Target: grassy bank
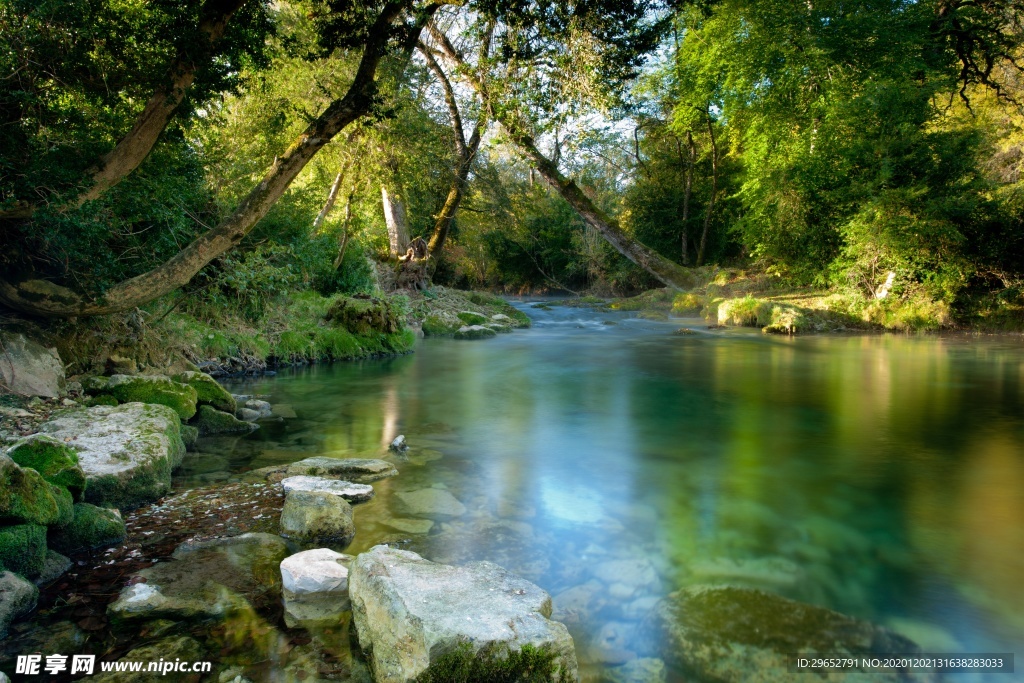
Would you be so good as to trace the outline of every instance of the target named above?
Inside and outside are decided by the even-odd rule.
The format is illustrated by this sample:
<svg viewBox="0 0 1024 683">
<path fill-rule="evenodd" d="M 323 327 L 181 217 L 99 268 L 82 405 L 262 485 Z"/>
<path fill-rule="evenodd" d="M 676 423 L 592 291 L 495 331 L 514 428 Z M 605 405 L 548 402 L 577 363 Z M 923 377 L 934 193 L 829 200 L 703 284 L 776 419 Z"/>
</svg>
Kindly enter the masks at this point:
<svg viewBox="0 0 1024 683">
<path fill-rule="evenodd" d="M 1024 332 L 1024 297 L 1003 296 L 968 302 L 956 309 L 941 301 L 934 301 L 921 294 L 912 293 L 880 299 L 863 297 L 860 293 L 816 290 L 794 287 L 779 278 L 761 273 L 730 269 L 705 268 L 694 270 L 700 283 L 690 291 L 679 293 L 664 289 L 651 290 L 635 297 L 612 300 L 606 304 L 615 310 L 637 311 L 640 316 L 655 319 L 674 317 L 702 317 L 711 325 L 760 327 L 765 333 L 792 334 L 852 331 L 899 331 L 904 332 L 950 330 L 986 332 Z M 583 296 L 573 305 L 602 305 L 604 300 Z"/>
</svg>

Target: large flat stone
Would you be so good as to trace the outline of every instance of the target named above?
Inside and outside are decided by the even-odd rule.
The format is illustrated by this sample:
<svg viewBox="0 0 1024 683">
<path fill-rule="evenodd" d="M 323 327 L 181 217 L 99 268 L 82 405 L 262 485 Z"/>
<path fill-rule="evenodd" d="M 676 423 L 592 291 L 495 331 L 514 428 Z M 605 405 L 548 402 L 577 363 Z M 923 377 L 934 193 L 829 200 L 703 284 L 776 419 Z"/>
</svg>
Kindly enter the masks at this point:
<svg viewBox="0 0 1024 683">
<path fill-rule="evenodd" d="M 487 561 L 459 567 L 434 563 L 410 552 L 378 546 L 358 556 L 351 568 L 349 589 L 360 646 L 367 652 L 377 683 L 403 683 L 415 680 L 429 669 L 452 664 L 452 658 L 463 658 L 479 678 L 484 679 L 490 663 L 520 654 L 526 645 L 536 648 L 551 660 L 551 679 L 576 681 L 577 663 L 572 639 L 564 625 L 550 620 L 551 602 L 549 595 L 537 586 Z"/>
<path fill-rule="evenodd" d="M 417 516 L 452 517 L 462 516 L 466 511 L 465 506 L 446 490 L 433 488 L 428 488 L 415 491 L 401 492 L 395 494 L 399 509 L 405 514 Z"/>
<path fill-rule="evenodd" d="M 305 475 L 338 478 L 355 483 L 367 483 L 398 475 L 398 471 L 393 464 L 387 461 L 378 459 L 312 457 L 290 464 L 287 470 L 287 476 Z"/>
<path fill-rule="evenodd" d="M 284 478 L 281 483 L 286 493 L 293 491 L 318 491 L 340 496 L 350 503 L 366 502 L 374 497 L 374 491 L 372 486 L 365 484 L 358 484 L 346 481 L 301 475 Z"/>
<path fill-rule="evenodd" d="M 177 414 L 167 406 L 138 403 L 128 403 L 116 407 L 104 406 L 69 410 L 41 425 L 40 430 L 67 444 L 77 452 L 79 465 L 85 474 L 87 483 L 85 501 L 99 506 L 129 509 L 160 498 L 170 491 L 171 471 L 181 464 L 185 449 L 180 434 L 180 422 Z"/>
<path fill-rule="evenodd" d="M 30 396 L 57 397 L 66 394 L 66 387 L 64 366 L 55 348 L 48 348 L 28 338 L 22 333 L 1 333 L 0 339 L 3 343 L 4 353 L 0 354 L 0 381 L 13 393 Z"/>
</svg>

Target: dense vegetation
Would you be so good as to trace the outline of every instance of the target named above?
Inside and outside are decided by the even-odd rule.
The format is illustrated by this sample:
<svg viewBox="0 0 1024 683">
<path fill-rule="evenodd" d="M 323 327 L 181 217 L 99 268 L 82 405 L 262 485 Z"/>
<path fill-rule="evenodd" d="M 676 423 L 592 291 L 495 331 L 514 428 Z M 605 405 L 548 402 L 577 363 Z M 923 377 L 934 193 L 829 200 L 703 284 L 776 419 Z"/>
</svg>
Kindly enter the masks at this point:
<svg viewBox="0 0 1024 683">
<path fill-rule="evenodd" d="M 392 288 L 402 283 L 397 259 L 417 235 L 430 243 L 429 276 L 436 285 L 515 291 L 546 289 L 626 295 L 664 284 L 685 290 L 714 281 L 717 266 L 755 272 L 763 289 L 808 288 L 836 293 L 856 316 L 869 305 L 920 310 L 924 322 L 1020 325 L 1024 263 L 1021 10 L 1016 1 L 950 2 L 723 0 L 716 2 L 485 0 L 454 4 L 328 0 L 0 0 L 0 301 L 24 313 L 63 318 L 144 308 L 154 318 L 171 310 L 206 325 L 230 316 L 240 324 L 263 325 L 301 290 L 305 308 L 327 309 L 312 298 Z"/>
</svg>

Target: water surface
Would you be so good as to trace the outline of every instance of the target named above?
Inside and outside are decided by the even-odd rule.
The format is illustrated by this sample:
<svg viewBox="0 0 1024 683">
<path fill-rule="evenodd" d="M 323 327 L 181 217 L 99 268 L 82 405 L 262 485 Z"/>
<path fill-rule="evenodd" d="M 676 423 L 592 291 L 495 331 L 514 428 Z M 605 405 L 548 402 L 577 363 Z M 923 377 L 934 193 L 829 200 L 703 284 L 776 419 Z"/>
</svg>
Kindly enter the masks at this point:
<svg viewBox="0 0 1024 683">
<path fill-rule="evenodd" d="M 520 304 L 534 319 L 534 328 L 483 342 L 424 339 L 412 355 L 394 359 L 320 366 L 252 381 L 232 390 L 263 394 L 294 418 L 262 429 L 247 439 L 204 439 L 176 482 L 181 487 L 222 479 L 234 472 L 321 455 L 377 457 L 394 437 L 403 433 L 412 447 L 398 478 L 376 483 L 377 499 L 356 507 L 357 536 L 350 554 L 387 541 L 445 563 L 489 559 L 532 580 L 555 596 L 555 617 L 568 623 L 586 676 L 629 660 L 637 649 L 635 624 L 660 596 L 691 584 L 724 583 L 754 586 L 890 626 L 934 652 L 1009 652 L 1024 640 L 1024 350 L 1020 339 L 881 336 L 768 337 L 748 330 L 707 331 L 700 321 L 645 322 L 619 313 L 560 308 L 544 311 Z M 461 517 L 419 516 L 435 523 L 424 533 L 398 508 L 395 492 L 443 487 L 467 507 Z M 672 334 L 683 324 L 695 334 Z"/>
</svg>

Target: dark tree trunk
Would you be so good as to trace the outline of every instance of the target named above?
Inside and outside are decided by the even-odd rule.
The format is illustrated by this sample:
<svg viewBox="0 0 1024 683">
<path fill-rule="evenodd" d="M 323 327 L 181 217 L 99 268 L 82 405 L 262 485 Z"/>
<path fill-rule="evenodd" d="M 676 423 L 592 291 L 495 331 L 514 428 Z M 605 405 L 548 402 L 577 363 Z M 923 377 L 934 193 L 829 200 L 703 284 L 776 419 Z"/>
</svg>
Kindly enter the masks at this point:
<svg viewBox="0 0 1024 683">
<path fill-rule="evenodd" d="M 711 148 L 712 174 L 712 183 L 711 194 L 704 218 L 703 227 L 696 263 L 698 267 L 703 265 L 707 239 L 715 205 L 718 187 L 719 166 L 719 156 L 717 144 L 715 138 L 713 121 L 708 114 L 707 123 Z"/>
</svg>

